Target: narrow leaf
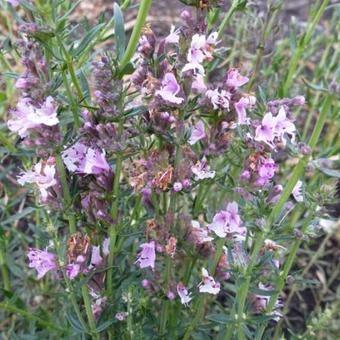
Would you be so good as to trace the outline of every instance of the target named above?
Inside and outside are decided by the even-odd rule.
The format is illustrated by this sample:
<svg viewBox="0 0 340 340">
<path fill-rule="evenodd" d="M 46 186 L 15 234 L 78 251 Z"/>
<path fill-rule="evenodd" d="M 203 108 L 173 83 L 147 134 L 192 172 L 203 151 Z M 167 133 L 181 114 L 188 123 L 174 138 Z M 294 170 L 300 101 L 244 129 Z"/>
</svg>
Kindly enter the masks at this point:
<svg viewBox="0 0 340 340">
<path fill-rule="evenodd" d="M 117 56 L 120 61 L 123 56 L 125 51 L 126 38 L 125 35 L 124 23 L 124 20 L 122 12 L 118 4 L 114 2 L 114 18 L 115 34 L 115 38 L 116 46 Z"/>
</svg>

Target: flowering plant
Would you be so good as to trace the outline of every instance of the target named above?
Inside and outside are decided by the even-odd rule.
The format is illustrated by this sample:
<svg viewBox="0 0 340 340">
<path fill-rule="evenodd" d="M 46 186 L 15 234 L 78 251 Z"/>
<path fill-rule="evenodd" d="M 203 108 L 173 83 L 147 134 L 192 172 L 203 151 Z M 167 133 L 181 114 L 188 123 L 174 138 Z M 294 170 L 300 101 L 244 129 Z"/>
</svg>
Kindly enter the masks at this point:
<svg viewBox="0 0 340 340">
<path fill-rule="evenodd" d="M 55 325 L 39 317 L 37 321 L 51 329 L 56 328 L 66 336 L 86 334 L 97 340 L 106 333 L 109 338 L 206 338 L 218 335 L 221 339 L 262 337 L 270 322 L 277 322 L 282 314 L 281 293 L 303 237 L 317 221 L 317 203 L 306 188 L 304 172 L 311 160 L 332 103 L 333 93 L 327 93 L 308 143 L 301 136 L 296 119 L 298 110 L 307 110 L 305 97 L 298 95 L 267 100 L 255 84 L 253 70 L 224 64 L 225 50 L 223 45 L 224 19 L 216 32 L 210 13 L 221 11 L 219 2 L 195 1 L 197 16 L 185 8 L 181 15 L 182 24 L 170 28 L 167 36 L 159 39 L 145 20 L 152 0 L 142 0 L 130 41 L 126 44 L 123 15 L 130 2 L 115 3 L 112 22 L 102 22 L 90 29 L 78 43 L 73 40 L 75 30 L 68 19 L 77 6 L 70 1 L 18 1 L 5 4 L 20 24 L 18 29 L 21 39 L 16 42 L 23 67 L 15 82 L 19 99 L 8 112 L 7 127 L 16 142 L 13 149 L 25 152 L 16 181 L 31 193 L 28 204 L 34 205 L 40 220 L 40 231 L 34 230 L 33 239 L 42 239 L 27 248 L 28 267 L 36 270 L 36 280 L 52 279 L 67 298 L 66 317 Z M 94 54 L 96 43 L 112 38 L 108 30 L 114 22 L 115 49 Z M 233 12 L 244 8 L 246 1 L 233 1 Z M 297 160 L 295 167 L 287 170 L 287 162 Z M 212 75 L 217 68 L 220 75 Z"/>
</svg>

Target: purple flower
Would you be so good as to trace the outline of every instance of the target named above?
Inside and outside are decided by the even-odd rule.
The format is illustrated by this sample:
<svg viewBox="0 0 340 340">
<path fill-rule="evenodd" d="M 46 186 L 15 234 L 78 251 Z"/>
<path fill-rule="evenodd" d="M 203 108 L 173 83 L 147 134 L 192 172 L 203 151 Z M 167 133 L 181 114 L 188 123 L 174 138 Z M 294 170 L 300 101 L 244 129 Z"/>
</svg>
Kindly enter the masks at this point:
<svg viewBox="0 0 340 340">
<path fill-rule="evenodd" d="M 137 258 L 136 263 L 138 263 L 140 267 L 141 268 L 152 267 L 150 268 L 154 269 L 156 257 L 155 248 L 155 241 L 152 241 L 148 243 L 145 243 L 140 246 L 142 249 Z"/>
<path fill-rule="evenodd" d="M 270 158 L 263 158 L 258 168 L 258 177 L 255 184 L 259 186 L 263 186 L 267 184 L 274 176 L 277 169 L 277 167 L 274 160 Z"/>
<path fill-rule="evenodd" d="M 7 0 L 7 2 L 11 4 L 11 5 L 15 7 L 19 5 L 20 3 L 20 1 L 18 0 Z"/>
<path fill-rule="evenodd" d="M 49 252 L 45 250 L 41 250 L 33 248 L 30 248 L 28 253 L 27 255 L 29 262 L 29 267 L 37 270 L 38 274 L 37 278 L 40 279 L 48 272 L 51 271 L 56 271 L 57 269 L 57 265 L 56 258 L 55 254 Z"/>
<path fill-rule="evenodd" d="M 267 144 L 272 148 L 274 148 L 274 144 L 273 144 L 275 136 L 275 132 L 276 120 L 271 113 L 266 113 L 263 118 L 262 121 L 261 125 L 259 125 L 256 129 L 255 141 L 263 142 Z"/>
<path fill-rule="evenodd" d="M 194 81 L 192 83 L 191 88 L 194 92 L 199 93 L 201 94 L 206 92 L 207 88 L 207 87 L 204 81 L 204 77 L 200 74 L 197 74 L 195 77 Z"/>
<path fill-rule="evenodd" d="M 18 89 L 25 90 L 29 89 L 38 84 L 39 80 L 37 77 L 29 73 L 22 76 L 16 81 L 15 86 Z"/>
<path fill-rule="evenodd" d="M 45 164 L 41 161 L 35 165 L 33 169 L 26 172 L 22 172 L 18 177 L 18 184 L 24 185 L 27 183 L 36 185 L 40 191 L 41 199 L 43 202 L 47 199 L 48 195 L 47 189 L 57 184 L 55 177 L 56 173 L 55 164 Z"/>
<path fill-rule="evenodd" d="M 276 133 L 279 138 L 283 141 L 284 141 L 283 135 L 286 133 L 287 134 L 291 137 L 291 141 L 294 142 L 296 129 L 294 124 L 287 118 L 286 113 L 284 107 L 281 107 L 277 116 L 276 117 L 275 133 Z"/>
<path fill-rule="evenodd" d="M 104 256 L 108 256 L 109 254 L 109 248 L 110 242 L 110 238 L 105 238 L 103 242 L 102 248 L 103 254 Z"/>
<path fill-rule="evenodd" d="M 230 88 L 237 88 L 242 86 L 248 82 L 250 78 L 242 76 L 237 69 L 233 68 L 227 72 L 227 74 L 226 85 Z"/>
<path fill-rule="evenodd" d="M 109 164 L 107 162 L 105 157 L 105 153 L 104 151 L 100 152 L 91 148 L 88 148 L 85 158 L 85 163 L 83 172 L 87 174 L 98 174 L 110 172 L 111 168 Z"/>
<path fill-rule="evenodd" d="M 303 199 L 302 188 L 302 181 L 299 180 L 296 184 L 292 192 L 294 199 L 298 202 L 303 202 L 304 198 Z"/>
<path fill-rule="evenodd" d="M 204 75 L 205 71 L 202 65 L 203 61 L 207 59 L 209 60 L 212 59 L 212 52 L 216 44 L 218 43 L 217 38 L 217 32 L 212 32 L 207 39 L 204 35 L 197 34 L 193 35 L 190 47 L 187 55 L 187 59 L 188 63 L 184 67 L 182 70 L 183 73 L 191 70 L 195 72 L 197 71 L 199 74 Z"/>
<path fill-rule="evenodd" d="M 287 118 L 285 108 L 281 107 L 277 116 L 273 117 L 272 113 L 266 113 L 262 121 L 261 125 L 256 128 L 256 132 L 255 141 L 261 141 L 267 144 L 272 148 L 275 147 L 274 143 L 274 139 L 276 138 L 284 143 L 285 143 L 284 134 L 286 134 L 290 136 L 292 143 L 295 139 L 295 133 L 296 129 L 294 124 Z"/>
<path fill-rule="evenodd" d="M 15 110 L 12 110 L 12 116 L 13 118 L 8 121 L 8 128 L 12 131 L 18 133 L 21 138 L 28 136 L 29 129 L 37 128 L 42 125 L 48 126 L 52 126 L 56 125 L 60 122 L 57 117 L 57 106 L 54 101 L 53 97 L 47 97 L 44 103 L 40 106 L 33 105 L 29 98 L 24 98 L 20 99 Z"/>
<path fill-rule="evenodd" d="M 214 109 L 218 109 L 219 108 L 229 110 L 230 93 L 224 90 L 218 91 L 220 90 L 217 89 L 213 90 L 208 90 L 206 93 L 206 97 L 210 100 L 212 104 Z"/>
<path fill-rule="evenodd" d="M 202 120 L 201 120 L 197 122 L 193 128 L 190 138 L 188 141 L 188 142 L 190 145 L 194 145 L 196 143 L 200 140 L 205 138 L 206 137 L 204 124 Z"/>
<path fill-rule="evenodd" d="M 198 285 L 200 293 L 207 293 L 211 294 L 216 295 L 219 293 L 220 289 L 220 283 L 215 281 L 213 277 L 208 275 L 210 274 L 208 272 L 205 268 L 202 268 L 202 280 L 200 284 Z"/>
<path fill-rule="evenodd" d="M 246 109 L 252 108 L 255 104 L 256 102 L 256 98 L 253 96 L 246 96 L 248 97 L 243 97 L 237 102 L 234 105 L 236 111 L 238 116 L 238 124 L 242 125 L 247 124 L 245 125 L 249 124 L 249 118 L 247 118 Z"/>
<path fill-rule="evenodd" d="M 176 296 L 175 293 L 170 290 L 167 292 L 167 296 L 169 300 L 174 300 Z"/>
<path fill-rule="evenodd" d="M 183 188 L 183 186 L 181 182 L 175 182 L 173 186 L 173 190 L 176 192 L 178 192 L 182 190 Z"/>
<path fill-rule="evenodd" d="M 176 96 L 180 91 L 180 86 L 177 81 L 173 73 L 166 73 L 162 81 L 162 84 L 161 89 L 156 91 L 155 94 L 156 95 L 160 96 L 164 101 L 174 104 L 180 104 L 182 103 L 184 99 Z"/>
<path fill-rule="evenodd" d="M 195 34 L 192 38 L 191 45 L 188 52 L 187 59 L 188 62 L 184 67 L 182 71 L 183 72 L 190 70 L 198 71 L 200 74 L 204 74 L 204 69 L 202 65 L 201 65 L 203 62 L 205 58 L 204 50 L 206 45 L 206 37 L 203 35 Z"/>
<path fill-rule="evenodd" d="M 198 221 L 192 220 L 191 223 L 192 230 L 191 231 L 191 236 L 194 242 L 198 244 L 199 245 L 207 242 L 211 242 L 213 239 L 212 237 L 208 236 L 208 231 L 205 229 L 200 227 L 200 223 Z"/>
<path fill-rule="evenodd" d="M 98 149 L 94 149 L 86 146 L 80 142 L 78 142 L 62 152 L 62 157 L 65 164 L 67 168 L 70 172 L 76 172 L 86 174 L 93 174 L 98 175 L 102 173 L 107 173 L 111 171 L 111 167 L 107 162 L 105 156 L 105 152 L 103 151 L 100 152 Z"/>
<path fill-rule="evenodd" d="M 171 25 L 170 33 L 165 39 L 165 43 L 168 44 L 178 44 L 179 42 L 179 29 L 176 30 L 174 25 Z"/>
<path fill-rule="evenodd" d="M 120 321 L 124 321 L 126 319 L 127 315 L 127 313 L 125 312 L 118 312 L 115 314 L 115 318 Z"/>
<path fill-rule="evenodd" d="M 97 320 L 100 316 L 102 312 L 107 299 L 106 297 L 101 297 L 94 293 L 91 294 L 96 297 L 95 298 L 94 304 L 93 302 L 91 306 L 92 310 L 92 313 L 95 320 Z"/>
<path fill-rule="evenodd" d="M 194 179 L 197 181 L 210 178 L 214 178 L 215 176 L 215 171 L 210 171 L 210 167 L 208 164 L 206 159 L 204 158 L 200 161 L 199 161 L 193 166 L 191 168 L 192 173 L 196 176 L 195 177 Z"/>
<path fill-rule="evenodd" d="M 72 280 L 79 275 L 81 268 L 79 263 L 71 263 L 66 266 L 66 274 L 69 279 Z"/>
<path fill-rule="evenodd" d="M 228 203 L 226 210 L 222 210 L 215 215 L 212 223 L 207 227 L 211 230 L 214 231 L 217 236 L 223 238 L 228 234 L 234 234 L 243 236 L 246 231 L 244 227 L 240 227 L 242 222 L 238 212 L 238 206 L 236 202 L 231 202 L 233 203 Z"/>
<path fill-rule="evenodd" d="M 188 290 L 181 282 L 177 284 L 177 292 L 180 298 L 182 304 L 186 306 L 188 305 L 188 303 L 193 299 L 190 297 L 191 293 L 190 294 Z"/>
<path fill-rule="evenodd" d="M 91 264 L 95 266 L 97 266 L 101 264 L 103 260 L 103 259 L 100 254 L 100 246 L 92 246 L 91 260 Z"/>
</svg>

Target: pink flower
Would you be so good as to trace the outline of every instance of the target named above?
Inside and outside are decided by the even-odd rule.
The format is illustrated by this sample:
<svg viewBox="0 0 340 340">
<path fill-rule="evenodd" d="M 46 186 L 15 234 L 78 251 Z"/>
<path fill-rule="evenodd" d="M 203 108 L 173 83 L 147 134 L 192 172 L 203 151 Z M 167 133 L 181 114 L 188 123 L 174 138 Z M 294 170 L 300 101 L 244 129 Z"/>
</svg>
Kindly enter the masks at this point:
<svg viewBox="0 0 340 340">
<path fill-rule="evenodd" d="M 190 294 L 188 290 L 181 282 L 177 284 L 177 292 L 180 298 L 182 304 L 186 306 L 188 305 L 188 303 L 193 299 L 190 297 L 191 293 Z"/>
<path fill-rule="evenodd" d="M 274 177 L 277 167 L 274 160 L 270 158 L 263 160 L 258 170 L 258 174 L 262 181 L 266 182 L 270 179 Z"/>
<path fill-rule="evenodd" d="M 284 107 L 281 107 L 276 118 L 275 132 L 278 137 L 284 142 L 284 140 L 283 135 L 286 134 L 290 136 L 291 137 L 291 141 L 294 142 L 296 129 L 294 124 L 287 118 L 286 113 Z"/>
<path fill-rule="evenodd" d="M 205 229 L 200 227 L 200 223 L 198 221 L 192 220 L 191 222 L 192 226 L 192 230 L 191 233 L 194 239 L 197 244 L 202 244 L 207 242 L 211 242 L 213 239 L 212 237 L 208 236 L 208 231 Z"/>
<path fill-rule="evenodd" d="M 205 138 L 206 137 L 204 124 L 201 120 L 197 122 L 193 128 L 190 138 L 188 141 L 188 142 L 190 145 L 194 145 L 196 143 L 200 140 Z"/>
<path fill-rule="evenodd" d="M 259 313 L 264 311 L 269 303 L 270 297 L 269 295 L 264 295 L 256 294 L 255 297 L 254 306 L 255 312 Z M 278 300 L 275 304 L 274 309 L 271 313 L 270 315 L 272 315 L 274 320 L 278 321 L 282 314 L 278 309 L 278 308 L 282 307 L 282 304 Z M 259 289 L 270 292 L 273 288 L 266 286 L 261 283 L 259 283 Z"/>
<path fill-rule="evenodd" d="M 294 199 L 298 202 L 303 202 L 304 198 L 303 199 L 302 188 L 302 181 L 299 180 L 296 184 L 292 192 Z"/>
<path fill-rule="evenodd" d="M 212 32 L 207 39 L 204 35 L 195 34 L 192 38 L 191 45 L 188 52 L 187 57 L 188 62 L 181 71 L 184 72 L 191 70 L 195 72 L 197 71 L 199 74 L 204 75 L 204 69 L 202 65 L 203 61 L 207 59 L 212 59 L 212 52 L 216 44 L 218 43 L 217 38 L 217 32 Z"/>
<path fill-rule="evenodd" d="M 152 241 L 148 243 L 145 243 L 140 246 L 142 249 L 137 258 L 136 263 L 138 263 L 140 267 L 141 268 L 152 267 L 150 268 L 154 269 L 156 257 L 155 248 L 155 243 L 156 242 Z"/>
<path fill-rule="evenodd" d="M 100 246 L 92 246 L 91 260 L 91 264 L 95 266 L 97 266 L 101 264 L 103 260 L 103 259 L 100 254 Z"/>
<path fill-rule="evenodd" d="M 259 125 L 256 129 L 255 141 L 263 142 L 267 144 L 272 148 L 274 148 L 274 144 L 273 144 L 275 136 L 275 132 L 276 120 L 271 113 L 266 113 L 263 118 L 262 121 L 261 125 Z"/>
<path fill-rule="evenodd" d="M 169 290 L 167 293 L 167 296 L 169 300 L 174 300 L 176 296 L 175 293 Z"/>
<path fill-rule="evenodd" d="M 26 137 L 30 129 L 36 128 L 41 125 L 50 126 L 58 125 L 59 121 L 57 117 L 57 106 L 54 101 L 53 97 L 47 97 L 45 101 L 41 106 L 37 106 L 33 105 L 30 99 L 26 98 L 20 99 L 15 110 L 12 110 L 12 114 L 13 118 L 8 121 L 8 128 L 13 132 L 17 132 L 21 138 Z"/>
<path fill-rule="evenodd" d="M 220 91 L 217 89 L 213 90 L 208 90 L 206 93 L 207 99 L 208 97 L 212 104 L 214 109 L 218 109 L 219 108 L 229 110 L 229 107 L 230 93 L 223 90 Z"/>
<path fill-rule="evenodd" d="M 286 113 L 283 107 L 281 107 L 277 116 L 273 117 L 272 113 L 266 113 L 262 121 L 261 125 L 256 128 L 256 132 L 255 141 L 261 141 L 267 144 L 272 148 L 275 148 L 274 139 L 276 138 L 284 143 L 285 143 L 284 135 L 286 134 L 290 136 L 292 143 L 295 139 L 295 133 L 296 129 L 294 124 L 287 118 Z"/>
<path fill-rule="evenodd" d="M 94 302 L 91 306 L 92 310 L 92 313 L 95 320 L 97 320 L 100 316 L 103 310 L 105 304 L 107 300 L 107 298 L 105 297 L 101 297 L 96 294 L 92 294 L 97 297 L 96 298 Z"/>
<path fill-rule="evenodd" d="M 247 118 L 246 109 L 250 109 L 251 108 L 255 105 L 256 101 L 256 98 L 253 96 L 249 96 L 245 97 L 242 97 L 239 101 L 234 104 L 234 106 L 238 116 L 238 124 L 242 125 L 247 124 L 245 125 L 249 124 L 249 118 Z"/>
<path fill-rule="evenodd" d="M 26 74 L 28 75 L 24 75 L 19 78 L 18 79 L 15 84 L 15 87 L 18 89 L 24 90 L 34 86 L 35 85 L 39 82 L 39 78 L 36 77 L 32 74 Z"/>
<path fill-rule="evenodd" d="M 104 256 L 108 256 L 109 254 L 109 248 L 110 242 L 110 238 L 105 238 L 103 242 L 102 248 L 103 252 L 103 254 Z"/>
<path fill-rule="evenodd" d="M 51 271 L 56 271 L 57 269 L 57 265 L 56 258 L 55 254 L 49 252 L 45 250 L 41 250 L 33 248 L 30 248 L 28 254 L 27 252 L 27 256 L 29 261 L 29 267 L 37 270 L 38 274 L 37 278 L 40 279 L 48 272 Z"/>
<path fill-rule="evenodd" d="M 27 183 L 31 184 L 35 184 L 39 189 L 42 201 L 45 201 L 48 196 L 48 192 L 47 189 L 57 184 L 55 177 L 56 171 L 54 164 L 45 164 L 41 161 L 35 165 L 33 169 L 26 172 L 22 172 L 18 177 L 18 184 L 24 185 Z"/>
<path fill-rule="evenodd" d="M 110 166 L 106 160 L 104 151 L 101 152 L 97 149 L 90 148 L 79 142 L 77 142 L 72 146 L 68 148 L 62 152 L 62 157 L 65 164 L 67 168 L 70 172 L 74 172 L 88 174 L 93 174 L 97 175 L 103 173 L 112 171 Z"/>
<path fill-rule="evenodd" d="M 165 43 L 168 44 L 178 44 L 179 42 L 179 29 L 176 30 L 174 25 L 171 25 L 170 33 L 165 39 Z"/>
<path fill-rule="evenodd" d="M 80 271 L 80 264 L 78 263 L 71 263 L 66 266 L 66 274 L 69 279 L 72 280 L 79 275 Z"/>
<path fill-rule="evenodd" d="M 107 162 L 105 157 L 105 153 L 104 151 L 100 152 L 89 147 L 85 156 L 85 161 L 84 168 L 83 172 L 86 174 L 99 174 L 105 172 L 110 172 L 111 168 L 109 164 Z"/>
<path fill-rule="evenodd" d="M 198 93 L 202 93 L 206 92 L 207 88 L 206 84 L 205 86 L 204 78 L 201 74 L 197 74 L 195 77 L 194 81 L 192 82 L 191 89 L 195 91 L 194 92 Z"/>
<path fill-rule="evenodd" d="M 7 0 L 7 2 L 11 4 L 11 5 L 15 7 L 19 5 L 20 3 L 20 1 L 16 0 Z"/>
<path fill-rule="evenodd" d="M 187 59 L 188 62 L 184 67 L 182 71 L 183 72 L 190 70 L 198 71 L 199 73 L 204 74 L 204 69 L 202 65 L 201 64 L 204 60 L 205 58 L 204 49 L 206 45 L 206 39 L 204 35 L 195 34 L 192 38 L 191 45 L 188 52 Z"/>
<path fill-rule="evenodd" d="M 223 238 L 228 234 L 244 235 L 246 231 L 244 227 L 240 227 L 242 222 L 238 212 L 238 206 L 236 202 L 231 202 L 233 203 L 228 203 L 226 210 L 222 210 L 215 215 L 212 224 L 208 225 L 208 229 L 214 231 L 217 236 Z"/>
<path fill-rule="evenodd" d="M 181 182 L 175 182 L 173 186 L 173 190 L 176 192 L 178 192 L 182 190 L 183 188 L 183 186 Z"/>
<path fill-rule="evenodd" d="M 202 268 L 202 280 L 200 284 L 198 285 L 200 293 L 207 293 L 211 294 L 216 295 L 219 293 L 220 289 L 220 283 L 215 281 L 213 277 L 211 276 L 209 276 L 208 271 L 204 268 Z"/>
<path fill-rule="evenodd" d="M 196 176 L 195 177 L 194 179 L 197 181 L 210 178 L 214 178 L 215 176 L 215 171 L 210 171 L 210 167 L 208 164 L 206 159 L 204 158 L 200 161 L 199 161 L 193 166 L 191 168 L 192 173 Z"/>
<path fill-rule="evenodd" d="M 125 312 L 119 312 L 115 314 L 115 318 L 120 321 L 124 321 L 126 319 L 127 315 L 127 313 Z"/>
<path fill-rule="evenodd" d="M 180 104 L 182 103 L 184 99 L 176 96 L 180 91 L 180 86 L 177 81 L 173 73 L 166 73 L 162 81 L 162 84 L 161 89 L 156 91 L 155 94 L 156 95 L 160 96 L 164 101 L 174 104 Z"/>
<path fill-rule="evenodd" d="M 248 82 L 250 78 L 242 76 L 237 69 L 233 68 L 227 72 L 227 74 L 226 85 L 231 88 L 237 88 L 242 86 Z"/>
</svg>

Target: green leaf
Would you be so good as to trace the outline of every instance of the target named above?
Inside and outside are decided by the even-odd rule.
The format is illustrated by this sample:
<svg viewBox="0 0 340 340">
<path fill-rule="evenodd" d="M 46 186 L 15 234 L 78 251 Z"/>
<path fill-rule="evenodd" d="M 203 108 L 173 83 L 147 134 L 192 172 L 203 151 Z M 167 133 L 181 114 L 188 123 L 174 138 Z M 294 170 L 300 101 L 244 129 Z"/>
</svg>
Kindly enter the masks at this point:
<svg viewBox="0 0 340 340">
<path fill-rule="evenodd" d="M 313 163 L 320 171 L 327 175 L 331 177 L 340 178 L 340 162 L 333 161 L 326 159 L 317 159 L 319 160 L 315 160 Z M 338 168 L 339 169 L 335 169 L 333 168 L 334 166 Z"/>
<path fill-rule="evenodd" d="M 30 214 L 36 210 L 36 208 L 34 207 L 28 207 L 24 209 L 21 212 L 9 217 L 9 218 L 3 221 L 2 224 L 3 225 L 9 224 L 18 220 L 19 220 L 24 217 Z"/>
<path fill-rule="evenodd" d="M 303 79 L 303 82 L 310 88 L 315 91 L 328 92 L 328 89 L 319 84 L 313 84 L 309 82 L 305 79 Z"/>
<path fill-rule="evenodd" d="M 92 28 L 86 35 L 79 44 L 71 53 L 73 57 L 79 57 L 82 53 L 95 39 L 98 36 L 102 29 L 105 25 L 105 23 L 101 23 Z"/>
<path fill-rule="evenodd" d="M 114 320 L 109 320 L 105 322 L 104 322 L 100 325 L 97 327 L 97 332 L 101 332 L 108 328 L 111 325 L 116 321 Z"/>
<path fill-rule="evenodd" d="M 87 330 L 84 329 L 77 316 L 70 312 L 66 312 L 66 318 L 69 322 L 73 330 L 78 333 L 83 333 Z"/>
<path fill-rule="evenodd" d="M 114 2 L 114 19 L 115 37 L 117 56 L 118 60 L 121 60 L 124 54 L 126 41 L 124 25 L 124 20 L 122 12 L 118 4 Z"/>
<path fill-rule="evenodd" d="M 125 75 L 131 74 L 133 73 L 135 69 L 132 63 L 130 61 L 119 73 L 118 77 L 121 78 Z"/>
<path fill-rule="evenodd" d="M 206 316 L 206 319 L 217 323 L 224 324 L 225 324 L 231 321 L 232 319 L 231 317 L 224 314 L 210 314 Z"/>
</svg>

